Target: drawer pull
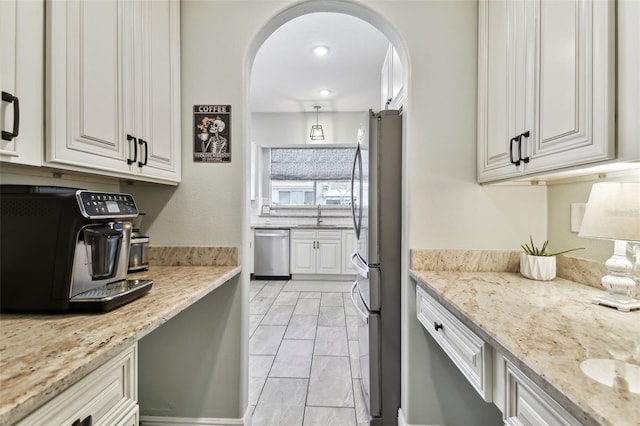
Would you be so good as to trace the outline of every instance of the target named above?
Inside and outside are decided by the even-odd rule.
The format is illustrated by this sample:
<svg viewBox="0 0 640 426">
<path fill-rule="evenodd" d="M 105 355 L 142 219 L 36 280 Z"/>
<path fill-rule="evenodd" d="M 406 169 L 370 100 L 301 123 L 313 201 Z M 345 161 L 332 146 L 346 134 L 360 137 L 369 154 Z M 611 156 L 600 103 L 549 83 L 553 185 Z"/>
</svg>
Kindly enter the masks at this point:
<svg viewBox="0 0 640 426">
<path fill-rule="evenodd" d="M 441 330 L 439 329 L 443 329 L 443 325 L 436 322 L 434 322 L 434 327 L 436 331 Z"/>
</svg>

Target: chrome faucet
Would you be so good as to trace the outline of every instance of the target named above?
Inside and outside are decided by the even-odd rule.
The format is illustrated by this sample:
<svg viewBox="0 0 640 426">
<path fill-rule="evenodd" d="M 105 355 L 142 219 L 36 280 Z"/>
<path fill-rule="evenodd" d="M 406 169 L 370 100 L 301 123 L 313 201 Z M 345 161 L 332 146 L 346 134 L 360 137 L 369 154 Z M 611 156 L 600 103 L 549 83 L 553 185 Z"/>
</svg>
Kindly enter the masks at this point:
<svg viewBox="0 0 640 426">
<path fill-rule="evenodd" d="M 318 227 L 322 222 L 321 215 L 321 206 L 319 203 L 317 206 L 317 223 Z"/>
</svg>

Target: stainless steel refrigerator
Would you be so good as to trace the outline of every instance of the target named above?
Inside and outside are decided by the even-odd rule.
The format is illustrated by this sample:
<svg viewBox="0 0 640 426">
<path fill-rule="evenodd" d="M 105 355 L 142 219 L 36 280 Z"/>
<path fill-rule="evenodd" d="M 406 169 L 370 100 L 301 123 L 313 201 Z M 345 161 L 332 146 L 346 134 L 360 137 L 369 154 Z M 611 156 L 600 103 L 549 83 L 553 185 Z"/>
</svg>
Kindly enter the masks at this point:
<svg viewBox="0 0 640 426">
<path fill-rule="evenodd" d="M 351 186 L 353 223 L 358 242 L 357 250 L 352 256 L 352 264 L 358 276 L 351 289 L 351 298 L 359 317 L 358 336 L 362 392 L 371 418 L 371 425 L 397 425 L 397 412 L 400 406 L 401 310 L 401 223 L 402 169 L 402 111 L 387 110 L 377 113 L 369 112 L 369 132 L 359 141 L 354 159 Z"/>
</svg>

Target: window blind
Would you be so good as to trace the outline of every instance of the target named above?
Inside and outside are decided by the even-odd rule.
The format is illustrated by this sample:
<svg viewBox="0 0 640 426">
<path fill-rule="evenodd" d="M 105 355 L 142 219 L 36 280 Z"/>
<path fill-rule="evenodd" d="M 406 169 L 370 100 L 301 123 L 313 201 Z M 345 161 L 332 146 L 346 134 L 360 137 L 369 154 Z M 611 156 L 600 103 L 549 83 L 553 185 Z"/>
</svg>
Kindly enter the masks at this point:
<svg viewBox="0 0 640 426">
<path fill-rule="evenodd" d="M 271 166 L 270 175 L 272 180 L 348 180 L 351 176 L 355 148 L 347 147 L 332 148 L 326 147 L 316 147 L 306 148 L 271 148 Z"/>
</svg>

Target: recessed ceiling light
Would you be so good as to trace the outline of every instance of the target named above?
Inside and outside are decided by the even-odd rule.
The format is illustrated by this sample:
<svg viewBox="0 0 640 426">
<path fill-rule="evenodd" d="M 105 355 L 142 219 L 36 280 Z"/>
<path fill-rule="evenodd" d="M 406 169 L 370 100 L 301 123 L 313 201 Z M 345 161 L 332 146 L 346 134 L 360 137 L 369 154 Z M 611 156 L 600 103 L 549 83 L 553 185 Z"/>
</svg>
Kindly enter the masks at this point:
<svg viewBox="0 0 640 426">
<path fill-rule="evenodd" d="M 329 48 L 321 45 L 316 47 L 313 50 L 314 54 L 318 56 L 322 56 L 326 55 L 329 51 Z"/>
<path fill-rule="evenodd" d="M 331 91 L 326 89 L 323 89 L 319 91 L 319 93 L 321 96 L 325 96 L 325 97 L 331 94 Z"/>
</svg>

